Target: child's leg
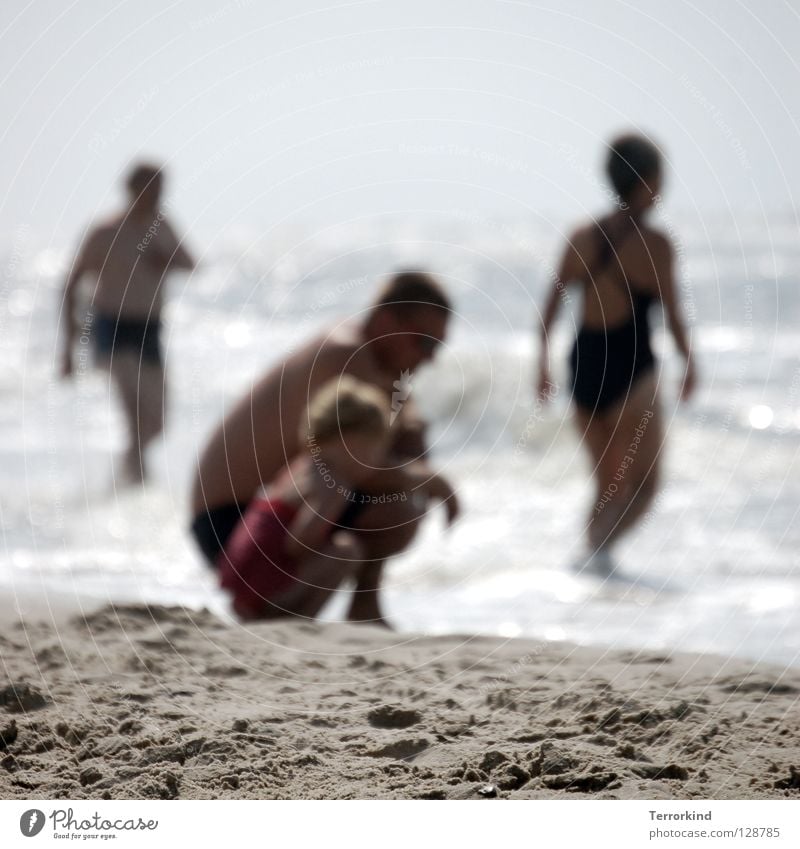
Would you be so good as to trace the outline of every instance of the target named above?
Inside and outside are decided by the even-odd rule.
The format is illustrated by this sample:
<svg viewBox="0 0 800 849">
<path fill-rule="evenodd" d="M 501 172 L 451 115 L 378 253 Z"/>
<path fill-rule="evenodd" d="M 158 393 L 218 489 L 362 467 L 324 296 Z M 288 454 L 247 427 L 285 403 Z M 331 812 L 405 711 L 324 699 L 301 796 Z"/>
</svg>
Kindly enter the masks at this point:
<svg viewBox="0 0 800 849">
<path fill-rule="evenodd" d="M 273 618 L 285 616 L 295 616 L 312 619 L 316 617 L 322 608 L 344 581 L 352 577 L 360 566 L 363 559 L 363 548 L 353 534 L 345 532 L 337 532 L 328 544 L 318 553 L 299 564 L 292 586 L 283 591 L 267 604 L 266 618 Z"/>
</svg>

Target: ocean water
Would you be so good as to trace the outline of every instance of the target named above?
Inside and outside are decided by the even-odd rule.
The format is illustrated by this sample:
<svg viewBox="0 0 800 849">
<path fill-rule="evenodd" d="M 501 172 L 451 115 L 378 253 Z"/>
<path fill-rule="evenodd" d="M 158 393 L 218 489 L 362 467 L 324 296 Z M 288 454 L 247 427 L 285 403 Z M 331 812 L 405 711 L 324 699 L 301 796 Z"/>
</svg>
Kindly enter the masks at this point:
<svg viewBox="0 0 800 849">
<path fill-rule="evenodd" d="M 643 523 L 618 546 L 619 575 L 611 581 L 574 573 L 585 515 L 592 497 L 588 465 L 571 419 L 564 367 L 577 301 L 566 308 L 554 340 L 554 374 L 562 389 L 552 405 L 540 410 L 532 400 L 537 312 L 559 248 L 558 228 L 540 219 L 506 219 L 448 211 L 422 214 L 414 222 L 389 216 L 322 229 L 290 229 L 258 239 L 232 235 L 205 256 L 197 273 L 172 282 L 164 336 L 169 372 L 169 427 L 149 459 L 155 478 L 145 490 L 116 489 L 112 478 L 125 438 L 120 410 L 103 374 L 86 368 L 69 383 L 57 380 L 55 336 L 66 255 L 42 250 L 31 234 L 18 234 L 6 245 L 0 308 L 0 453 L 0 592 L 78 595 L 88 604 L 115 599 L 207 606 L 225 616 L 227 606 L 187 535 L 187 492 L 193 464 L 207 434 L 253 377 L 316 329 L 367 307 L 379 274 L 414 264 L 439 273 L 458 307 L 449 338 L 434 362 L 412 378 L 412 392 L 430 423 L 431 455 L 456 486 L 465 511 L 458 525 L 446 531 L 441 509 L 429 516 L 411 549 L 389 563 L 385 597 L 387 614 L 401 630 L 528 636 L 604 646 L 722 653 L 797 666 L 800 662 L 800 241 L 791 217 L 664 219 L 679 248 L 679 296 L 690 319 L 701 379 L 700 391 L 688 406 L 675 400 L 679 363 L 658 311 L 653 316 L 667 438 L 662 490 Z M 325 615 L 341 617 L 344 603 L 338 599 Z"/>
</svg>

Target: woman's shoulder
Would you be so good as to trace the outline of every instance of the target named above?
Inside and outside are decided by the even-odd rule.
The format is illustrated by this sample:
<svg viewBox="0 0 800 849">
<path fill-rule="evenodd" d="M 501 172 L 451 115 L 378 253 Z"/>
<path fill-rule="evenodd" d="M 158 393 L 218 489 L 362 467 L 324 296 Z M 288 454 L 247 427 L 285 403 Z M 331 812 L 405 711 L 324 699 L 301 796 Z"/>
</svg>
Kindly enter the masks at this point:
<svg viewBox="0 0 800 849">
<path fill-rule="evenodd" d="M 671 256 L 673 249 L 673 244 L 671 238 L 663 229 L 650 225 L 646 225 L 641 228 L 642 238 L 650 252 L 655 256 Z"/>
<path fill-rule="evenodd" d="M 568 251 L 582 264 L 586 263 L 597 252 L 598 244 L 598 222 L 593 220 L 583 222 L 568 232 L 566 243 Z"/>
<path fill-rule="evenodd" d="M 576 247 L 583 247 L 587 245 L 596 243 L 598 234 L 601 230 L 602 224 L 600 220 L 596 219 L 592 219 L 582 222 L 570 231 L 569 241 Z"/>
</svg>

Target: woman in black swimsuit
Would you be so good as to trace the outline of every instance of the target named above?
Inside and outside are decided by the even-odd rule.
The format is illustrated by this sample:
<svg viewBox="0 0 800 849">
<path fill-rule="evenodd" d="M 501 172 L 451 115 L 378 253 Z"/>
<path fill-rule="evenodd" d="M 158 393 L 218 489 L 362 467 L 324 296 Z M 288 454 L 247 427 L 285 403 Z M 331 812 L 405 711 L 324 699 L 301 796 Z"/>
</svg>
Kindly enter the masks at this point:
<svg viewBox="0 0 800 849">
<path fill-rule="evenodd" d="M 646 215 L 658 198 L 662 170 L 661 155 L 655 146 L 644 137 L 629 135 L 618 138 L 610 146 L 606 172 L 619 199 L 616 211 L 577 230 L 569 240 L 541 321 L 541 361 L 538 382 L 539 398 L 551 398 L 553 385 L 549 372 L 548 335 L 569 283 L 579 284 L 583 292 L 583 319 L 569 359 L 577 424 L 591 457 L 596 489 L 587 524 L 589 551 L 587 566 L 606 573 L 613 568 L 608 547 L 641 517 L 653 500 L 659 476 L 659 459 L 663 435 L 657 395 L 658 374 L 650 343 L 649 306 L 660 300 L 674 340 L 686 363 L 680 397 L 687 399 L 694 388 L 695 373 L 673 279 L 673 250 L 668 238 L 645 223 Z"/>
</svg>

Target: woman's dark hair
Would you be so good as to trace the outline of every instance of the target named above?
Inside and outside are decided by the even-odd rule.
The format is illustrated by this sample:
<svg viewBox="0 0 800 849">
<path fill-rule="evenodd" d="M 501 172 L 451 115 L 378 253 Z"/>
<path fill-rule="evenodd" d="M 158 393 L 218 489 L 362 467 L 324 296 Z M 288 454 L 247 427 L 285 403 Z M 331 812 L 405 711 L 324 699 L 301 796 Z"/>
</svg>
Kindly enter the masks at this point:
<svg viewBox="0 0 800 849">
<path fill-rule="evenodd" d="M 648 181 L 660 173 L 662 159 L 661 154 L 657 147 L 645 137 L 634 134 L 625 134 L 610 142 L 606 170 L 613 188 L 623 200 L 629 199 L 638 185 L 647 185 Z"/>
</svg>

